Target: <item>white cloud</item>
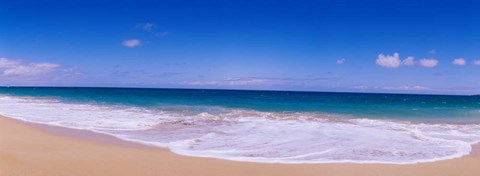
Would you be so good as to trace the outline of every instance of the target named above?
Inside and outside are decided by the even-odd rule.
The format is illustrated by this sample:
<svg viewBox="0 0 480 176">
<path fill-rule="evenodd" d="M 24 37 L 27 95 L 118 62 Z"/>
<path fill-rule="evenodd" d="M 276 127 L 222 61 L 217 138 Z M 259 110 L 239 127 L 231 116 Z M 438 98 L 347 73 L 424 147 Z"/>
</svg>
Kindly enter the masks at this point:
<svg viewBox="0 0 480 176">
<path fill-rule="evenodd" d="M 342 58 L 338 60 L 337 59 L 336 64 L 340 64 L 338 65 L 343 64 L 344 64 L 346 60 L 343 58 Z"/>
<path fill-rule="evenodd" d="M 132 39 L 130 40 L 126 40 L 122 42 L 122 45 L 126 47 L 135 47 L 141 45 L 141 41 L 137 39 Z"/>
<path fill-rule="evenodd" d="M 415 61 L 414 57 L 410 56 L 408 57 L 402 61 L 402 65 L 411 66 L 415 65 Z"/>
<path fill-rule="evenodd" d="M 239 86 L 256 85 L 262 85 L 273 81 L 269 79 L 257 78 L 231 78 L 224 81 L 231 86 Z"/>
<path fill-rule="evenodd" d="M 243 78 L 228 78 L 223 80 L 213 81 L 198 81 L 184 82 L 183 84 L 187 85 L 198 86 L 241 86 L 239 87 L 246 86 L 259 86 L 276 84 L 281 83 L 285 81 L 284 79 L 276 78 L 262 78 L 250 77 L 247 77 Z"/>
<path fill-rule="evenodd" d="M 364 85 L 360 85 L 358 86 L 354 86 L 354 89 L 365 90 L 369 88 L 368 86 Z"/>
<path fill-rule="evenodd" d="M 419 65 L 424 67 L 431 68 L 436 67 L 438 63 L 438 60 L 434 59 L 423 59 L 419 61 Z"/>
<path fill-rule="evenodd" d="M 140 24 L 136 25 L 136 28 L 141 29 L 146 31 L 150 31 L 149 32 L 153 30 L 155 27 L 155 25 L 151 23 L 143 23 L 145 24 Z"/>
<path fill-rule="evenodd" d="M 387 55 L 379 54 L 376 60 L 376 64 L 382 66 L 382 67 L 391 68 L 396 68 L 400 66 L 401 64 L 401 62 L 399 58 L 399 54 L 398 53 L 394 53 L 393 56 Z"/>
<path fill-rule="evenodd" d="M 452 64 L 460 66 L 462 66 L 466 65 L 466 60 L 463 58 L 456 58 L 458 59 L 454 59 L 452 62 Z"/>
<path fill-rule="evenodd" d="M 430 54 L 436 54 L 436 50 L 434 49 L 432 49 L 427 52 Z"/>
<path fill-rule="evenodd" d="M 430 88 L 422 86 L 397 86 L 399 87 L 385 86 L 387 87 L 383 87 L 381 88 L 385 90 L 389 90 L 406 91 L 421 91 L 430 90 Z"/>
<path fill-rule="evenodd" d="M 473 64 L 476 65 L 480 66 L 480 60 L 475 60 L 474 59 Z"/>
<path fill-rule="evenodd" d="M 379 54 L 376 60 L 376 64 L 387 68 L 397 68 L 401 66 L 414 66 L 416 63 L 414 57 L 410 56 L 404 59 L 405 60 L 400 60 L 399 54 L 398 53 L 394 53 L 391 57 L 391 55 L 387 55 Z"/>
<path fill-rule="evenodd" d="M 6 76 L 35 76 L 48 73 L 53 71 L 60 67 L 60 65 L 52 63 L 24 63 L 18 60 L 14 60 L 5 58 L 0 58 L 0 71 L 1 75 Z"/>
<path fill-rule="evenodd" d="M 5 58 L 1 57 L 3 58 L 0 58 L 0 69 L 9 68 L 16 66 L 16 65 L 20 65 L 20 61 L 16 60 L 12 60 Z"/>
<path fill-rule="evenodd" d="M 196 80 L 198 81 L 188 81 L 181 83 L 185 85 L 200 86 L 214 86 L 219 85 L 219 81 L 200 81 Z"/>
</svg>

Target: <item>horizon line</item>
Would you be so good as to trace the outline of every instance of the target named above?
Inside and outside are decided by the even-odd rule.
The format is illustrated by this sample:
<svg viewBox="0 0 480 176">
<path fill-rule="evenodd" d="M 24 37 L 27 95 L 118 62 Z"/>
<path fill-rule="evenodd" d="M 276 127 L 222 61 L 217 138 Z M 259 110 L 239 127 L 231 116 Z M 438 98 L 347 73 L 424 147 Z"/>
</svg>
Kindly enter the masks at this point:
<svg viewBox="0 0 480 176">
<path fill-rule="evenodd" d="M 317 90 L 319 91 L 311 90 L 286 90 L 264 89 L 246 89 L 224 88 L 190 88 L 168 87 L 127 87 L 117 86 L 119 87 L 109 86 L 0 86 L 0 88 L 90 88 L 109 89 L 113 89 L 117 88 L 122 89 L 168 89 L 191 90 L 211 90 L 234 91 L 255 91 L 278 92 L 292 92 L 315 93 L 339 93 L 362 94 L 377 94 L 400 95 L 413 95 L 448 96 L 480 96 L 480 94 L 451 94 L 419 93 L 404 93 L 382 92 L 366 92 L 344 91 L 327 91 Z"/>
</svg>

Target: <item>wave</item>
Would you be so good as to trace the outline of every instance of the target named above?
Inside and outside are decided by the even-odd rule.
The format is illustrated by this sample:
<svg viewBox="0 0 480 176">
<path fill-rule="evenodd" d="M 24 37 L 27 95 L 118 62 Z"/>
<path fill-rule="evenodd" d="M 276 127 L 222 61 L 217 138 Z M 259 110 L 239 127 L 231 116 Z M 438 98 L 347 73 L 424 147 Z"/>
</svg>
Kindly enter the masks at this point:
<svg viewBox="0 0 480 176">
<path fill-rule="evenodd" d="M 436 161 L 460 157 L 469 154 L 471 150 L 471 145 L 480 142 L 480 124 L 450 124 L 414 123 L 406 121 L 358 118 L 351 116 L 321 113 L 292 113 L 264 112 L 252 110 L 215 107 L 183 106 L 161 106 L 155 109 L 129 106 L 121 106 L 80 103 L 68 103 L 52 98 L 41 98 L 0 95 L 0 113 L 5 116 L 21 120 L 45 124 L 92 131 L 111 135 L 124 140 L 168 148 L 177 154 L 191 156 L 216 158 L 240 161 L 275 163 L 379 163 L 405 164 Z"/>
</svg>

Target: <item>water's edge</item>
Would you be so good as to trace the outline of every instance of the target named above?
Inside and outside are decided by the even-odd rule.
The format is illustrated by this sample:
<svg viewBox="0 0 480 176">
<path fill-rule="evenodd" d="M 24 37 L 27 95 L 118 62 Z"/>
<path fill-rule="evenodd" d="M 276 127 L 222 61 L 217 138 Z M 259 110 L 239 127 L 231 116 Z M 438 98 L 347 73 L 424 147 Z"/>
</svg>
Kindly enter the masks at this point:
<svg viewBox="0 0 480 176">
<path fill-rule="evenodd" d="M 91 142 L 112 145 L 122 147 L 128 147 L 144 149 L 165 150 L 171 151 L 168 148 L 156 146 L 148 145 L 140 143 L 124 140 L 113 135 L 108 133 L 96 132 L 91 130 L 85 129 L 78 129 L 61 126 L 41 123 L 24 120 L 19 118 L 15 118 L 1 114 L 0 113 L 0 118 L 8 119 L 16 123 L 20 123 L 27 126 L 48 134 L 61 137 L 77 139 Z"/>
<path fill-rule="evenodd" d="M 206 156 L 187 155 L 174 152 L 167 147 L 145 142 L 134 140 L 125 139 L 117 136 L 113 134 L 85 129 L 73 128 L 57 125 L 52 124 L 48 124 L 30 121 L 20 118 L 15 118 L 8 116 L 0 114 L 0 118 L 6 118 L 14 121 L 17 123 L 21 123 L 30 126 L 47 133 L 53 135 L 89 141 L 96 142 L 123 147 L 130 147 L 143 149 L 156 150 L 168 150 L 168 151 L 181 156 L 194 157 L 217 159 L 222 160 L 238 162 L 246 162 L 264 164 L 371 164 L 394 165 L 410 165 L 415 164 L 435 162 L 453 159 L 461 158 L 472 154 L 473 150 L 480 150 L 480 142 L 471 145 L 471 149 L 469 153 L 462 155 L 434 160 L 405 163 L 383 162 L 374 162 L 376 161 L 368 162 L 345 161 L 333 162 L 302 162 L 298 163 L 290 162 L 254 162 L 242 160 L 236 160 Z"/>
<path fill-rule="evenodd" d="M 168 147 L 164 147 L 152 144 L 136 141 L 123 139 L 111 134 L 100 132 L 93 131 L 85 129 L 76 129 L 67 127 L 41 123 L 33 122 L 18 118 L 14 118 L 0 114 L 0 118 L 6 118 L 15 121 L 15 123 L 21 123 L 35 128 L 49 134 L 63 137 L 72 138 L 94 142 L 95 142 L 123 147 L 129 147 L 142 149 L 155 150 L 168 150 L 168 151 L 181 156 L 194 157 L 208 158 L 215 159 L 238 162 L 250 162 L 248 161 L 244 161 L 224 159 L 206 156 L 194 156 L 184 155 L 171 151 Z M 407 165 L 423 163 L 428 163 L 426 162 L 406 163 L 382 163 L 374 162 L 370 163 L 366 162 L 352 162 L 344 161 L 346 162 L 324 163 L 292 163 L 270 162 L 251 162 L 249 163 L 270 164 L 335 164 L 370 164 L 393 165 Z M 431 161 L 427 161 L 430 162 L 434 162 L 453 159 L 461 158 L 466 156 L 471 155 L 473 150 L 480 150 L 480 143 L 472 144 L 472 151 L 465 155 L 446 159 Z"/>
</svg>

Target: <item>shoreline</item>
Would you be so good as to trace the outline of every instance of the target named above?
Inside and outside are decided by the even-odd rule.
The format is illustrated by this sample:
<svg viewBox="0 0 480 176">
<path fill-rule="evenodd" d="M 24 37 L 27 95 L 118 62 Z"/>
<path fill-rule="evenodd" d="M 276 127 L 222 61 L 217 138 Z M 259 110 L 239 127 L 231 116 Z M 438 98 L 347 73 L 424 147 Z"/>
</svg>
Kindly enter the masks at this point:
<svg viewBox="0 0 480 176">
<path fill-rule="evenodd" d="M 6 116 L 0 115 L 0 118 L 5 118 L 13 120 L 17 122 L 27 124 L 25 125 L 33 126 L 43 131 L 54 135 L 66 137 L 70 138 L 74 138 L 107 144 L 111 144 L 117 146 L 140 148 L 150 149 L 157 150 L 165 150 L 174 154 L 186 157 L 200 158 L 204 158 L 222 160 L 236 162 L 242 162 L 262 164 L 272 164 L 293 165 L 306 164 L 304 165 L 317 164 L 369 164 L 392 165 L 408 165 L 425 163 L 429 163 L 460 158 L 470 155 L 473 153 L 480 153 L 480 143 L 472 145 L 472 149 L 469 154 L 462 156 L 455 156 L 450 158 L 446 158 L 426 161 L 421 161 L 410 163 L 398 163 L 378 162 L 374 161 L 368 162 L 343 161 L 333 162 L 301 162 L 297 163 L 293 162 L 290 163 L 286 162 L 257 162 L 251 161 L 235 160 L 205 156 L 184 155 L 173 152 L 169 148 L 141 142 L 125 140 L 110 134 L 106 133 L 92 131 L 84 129 L 78 129 L 54 125 L 38 123 L 24 120 L 20 119 L 11 118 Z"/>
<path fill-rule="evenodd" d="M 87 131 L 27 122 L 0 116 L 0 175 L 61 175 L 68 173 L 67 175 L 131 175 L 135 174 L 148 175 L 240 175 L 355 175 L 464 175 L 480 175 L 480 145 L 474 145 L 471 153 L 460 158 L 417 164 L 366 164 L 344 163 L 306 164 L 282 164 L 242 162 L 218 159 L 183 156 L 174 153 L 165 148 L 156 147 L 125 141 L 109 135 Z"/>
</svg>

